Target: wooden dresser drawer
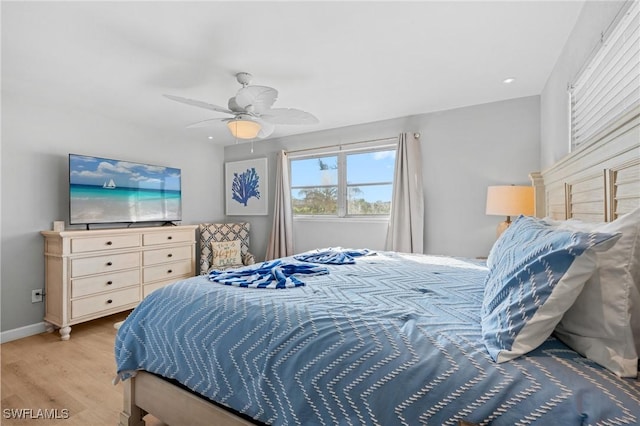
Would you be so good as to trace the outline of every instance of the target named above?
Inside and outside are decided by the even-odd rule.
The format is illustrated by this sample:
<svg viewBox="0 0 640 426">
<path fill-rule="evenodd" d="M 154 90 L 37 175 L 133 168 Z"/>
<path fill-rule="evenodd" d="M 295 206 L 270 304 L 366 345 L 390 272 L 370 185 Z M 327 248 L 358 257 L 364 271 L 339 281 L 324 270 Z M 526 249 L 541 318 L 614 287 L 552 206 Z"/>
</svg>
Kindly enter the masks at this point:
<svg viewBox="0 0 640 426">
<path fill-rule="evenodd" d="M 144 284 L 160 280 L 168 280 L 181 278 L 181 277 L 193 275 L 192 262 L 190 258 L 182 261 L 155 266 L 147 267 L 143 268 L 143 282 Z"/>
<path fill-rule="evenodd" d="M 76 298 L 102 292 L 109 291 L 140 284 L 140 271 L 136 269 L 126 271 L 74 279 L 71 284 L 71 297 Z"/>
<path fill-rule="evenodd" d="M 104 250 L 128 248 L 131 248 L 140 246 L 140 236 L 136 234 L 126 235 L 128 234 L 118 235 L 109 235 L 81 238 L 72 238 L 70 242 L 71 244 L 71 253 L 80 253 Z"/>
<path fill-rule="evenodd" d="M 76 318 L 94 314 L 104 311 L 113 309 L 132 304 L 139 303 L 140 287 L 132 287 L 125 289 L 112 292 L 71 301 L 71 317 Z"/>
<path fill-rule="evenodd" d="M 191 231 L 169 230 L 165 232 L 149 232 L 143 234 L 143 246 L 149 246 L 163 244 L 187 242 L 191 243 L 194 242 L 194 233 Z"/>
<path fill-rule="evenodd" d="M 75 278 L 83 276 L 122 270 L 140 267 L 140 255 L 136 252 L 108 255 L 96 257 L 81 258 L 71 259 L 71 277 Z"/>
<path fill-rule="evenodd" d="M 158 264 L 187 259 L 191 259 L 192 253 L 192 246 L 178 246 L 168 248 L 153 250 L 146 250 L 143 254 L 143 265 L 145 266 Z"/>
</svg>

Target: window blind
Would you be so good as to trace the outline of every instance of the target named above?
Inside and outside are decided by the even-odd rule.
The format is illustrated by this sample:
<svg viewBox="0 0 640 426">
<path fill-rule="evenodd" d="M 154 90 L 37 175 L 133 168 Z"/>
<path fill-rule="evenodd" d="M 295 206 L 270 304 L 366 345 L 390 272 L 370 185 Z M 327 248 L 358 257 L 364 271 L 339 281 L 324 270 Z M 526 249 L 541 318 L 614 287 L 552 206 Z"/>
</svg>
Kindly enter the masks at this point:
<svg viewBox="0 0 640 426">
<path fill-rule="evenodd" d="M 607 32 L 602 34 L 600 44 L 569 89 L 571 97 L 571 110 L 572 150 L 598 134 L 607 127 L 633 109 L 640 105 L 640 1 L 630 1 L 624 5 L 616 19 Z"/>
</svg>

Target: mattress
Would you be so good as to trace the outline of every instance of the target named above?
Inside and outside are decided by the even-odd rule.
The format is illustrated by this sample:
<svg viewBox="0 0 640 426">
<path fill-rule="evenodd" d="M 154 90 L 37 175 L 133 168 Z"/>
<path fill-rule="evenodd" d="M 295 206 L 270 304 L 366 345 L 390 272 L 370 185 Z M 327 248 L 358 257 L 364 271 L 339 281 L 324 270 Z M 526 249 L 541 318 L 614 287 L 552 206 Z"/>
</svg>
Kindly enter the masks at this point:
<svg viewBox="0 0 640 426">
<path fill-rule="evenodd" d="M 622 379 L 571 350 L 553 336 L 527 355 L 499 365 L 491 360 L 481 337 L 480 311 L 487 268 L 482 262 L 468 259 L 382 252 L 357 259 L 354 265 L 326 265 L 330 274 L 303 277 L 304 286 L 281 289 L 244 288 L 213 283 L 205 275 L 187 279 L 153 292 L 133 311 L 116 334 L 115 351 L 118 375 L 125 380 L 140 369 L 177 381 L 189 389 L 266 425 L 314 425 L 343 424 L 381 425 L 456 424 L 459 420 L 494 425 L 543 424 L 581 425 L 586 424 L 638 424 L 640 420 L 640 385 L 636 379 Z"/>
</svg>

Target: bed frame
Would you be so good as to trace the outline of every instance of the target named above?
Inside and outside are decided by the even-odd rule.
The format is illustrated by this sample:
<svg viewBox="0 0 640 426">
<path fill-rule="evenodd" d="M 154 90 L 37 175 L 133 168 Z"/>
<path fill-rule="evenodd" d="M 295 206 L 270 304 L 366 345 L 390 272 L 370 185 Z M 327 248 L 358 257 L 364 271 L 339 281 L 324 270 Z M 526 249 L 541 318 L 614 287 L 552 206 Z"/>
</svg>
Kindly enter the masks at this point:
<svg viewBox="0 0 640 426">
<path fill-rule="evenodd" d="M 254 424 L 223 408 L 156 375 L 143 371 L 139 371 L 136 376 L 124 382 L 124 407 L 120 415 L 119 426 L 145 426 L 143 418 L 148 413 L 170 425 L 211 426 L 246 426 Z"/>
<path fill-rule="evenodd" d="M 598 135 L 545 171 L 532 173 L 530 177 L 534 187 L 536 216 L 541 217 L 547 216 L 561 220 L 572 218 L 600 222 L 615 220 L 619 216 L 640 206 L 640 108 L 637 108 L 618 121 L 606 131 Z M 119 422 L 119 426 L 144 426 L 143 418 L 148 412 L 169 425 L 236 426 L 254 424 L 249 421 L 215 404 L 155 375 L 140 370 L 134 378 L 124 381 L 124 403 Z M 468 424 L 461 421 L 460 425 Z"/>
</svg>

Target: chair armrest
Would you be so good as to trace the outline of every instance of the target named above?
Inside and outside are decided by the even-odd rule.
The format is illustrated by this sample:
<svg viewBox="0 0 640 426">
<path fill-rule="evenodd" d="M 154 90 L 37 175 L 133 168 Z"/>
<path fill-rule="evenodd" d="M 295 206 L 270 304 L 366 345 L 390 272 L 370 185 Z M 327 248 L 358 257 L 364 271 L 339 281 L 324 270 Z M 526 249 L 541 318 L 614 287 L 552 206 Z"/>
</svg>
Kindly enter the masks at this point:
<svg viewBox="0 0 640 426">
<path fill-rule="evenodd" d="M 243 265 L 245 265 L 246 266 L 255 264 L 255 258 L 253 254 L 249 252 L 245 253 L 247 254 L 241 255 Z"/>
<path fill-rule="evenodd" d="M 200 274 L 204 275 L 208 274 L 209 270 L 210 270 L 211 266 L 208 259 L 206 255 L 202 255 L 200 261 L 199 260 Z"/>
</svg>

